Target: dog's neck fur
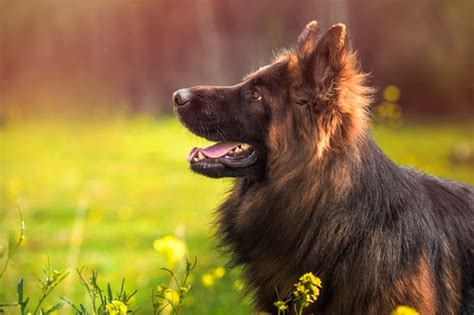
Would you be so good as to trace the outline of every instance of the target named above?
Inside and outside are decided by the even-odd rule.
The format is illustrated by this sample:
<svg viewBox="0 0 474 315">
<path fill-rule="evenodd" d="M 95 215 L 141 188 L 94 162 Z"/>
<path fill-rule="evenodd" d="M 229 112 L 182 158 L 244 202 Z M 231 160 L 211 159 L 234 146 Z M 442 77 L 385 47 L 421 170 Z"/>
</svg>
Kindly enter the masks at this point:
<svg viewBox="0 0 474 315">
<path fill-rule="evenodd" d="M 367 271 L 351 270 L 350 260 L 360 259 L 359 250 L 365 247 L 377 247 L 379 252 L 383 252 L 383 242 L 377 238 L 387 226 L 388 222 L 396 222 L 406 207 L 407 200 L 417 189 L 405 179 L 405 174 L 381 152 L 371 137 L 367 136 L 357 146 L 345 153 L 338 152 L 328 153 L 328 158 L 319 164 L 302 160 L 295 169 L 276 172 L 268 175 L 268 179 L 261 182 L 248 178 L 238 180 L 232 193 L 240 198 L 229 198 L 218 211 L 219 234 L 222 242 L 230 251 L 234 264 L 245 264 L 244 272 L 250 284 L 266 292 L 277 289 L 282 296 L 290 292 L 297 277 L 305 272 L 312 271 L 328 283 L 344 283 L 349 279 L 366 278 L 359 283 L 371 283 L 367 279 L 374 278 L 374 283 L 383 262 L 376 259 L 366 261 Z M 400 249 L 409 242 L 410 234 L 397 239 Z M 385 271 L 397 275 L 396 266 L 384 265 Z M 288 269 L 282 270 L 278 260 L 289 261 Z M 410 253 L 404 253 L 405 261 L 411 261 Z M 287 279 L 294 279 L 294 283 L 286 283 Z M 258 301 L 267 304 L 273 301 Z M 341 269 L 336 271 L 336 265 Z M 283 175 L 276 177 L 276 173 Z"/>
</svg>

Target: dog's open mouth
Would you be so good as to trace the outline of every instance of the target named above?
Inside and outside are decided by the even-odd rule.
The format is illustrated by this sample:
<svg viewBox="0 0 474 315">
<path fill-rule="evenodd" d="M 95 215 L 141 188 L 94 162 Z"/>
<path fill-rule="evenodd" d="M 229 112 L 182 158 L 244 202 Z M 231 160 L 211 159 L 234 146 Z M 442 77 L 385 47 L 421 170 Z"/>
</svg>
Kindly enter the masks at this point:
<svg viewBox="0 0 474 315">
<path fill-rule="evenodd" d="M 257 159 L 257 155 L 254 149 L 251 145 L 245 143 L 231 142 L 220 142 L 205 148 L 200 148 L 194 147 L 188 155 L 187 160 L 192 166 L 202 165 L 204 166 L 208 165 L 209 166 L 220 164 L 232 168 L 245 168 L 255 163 Z"/>
</svg>

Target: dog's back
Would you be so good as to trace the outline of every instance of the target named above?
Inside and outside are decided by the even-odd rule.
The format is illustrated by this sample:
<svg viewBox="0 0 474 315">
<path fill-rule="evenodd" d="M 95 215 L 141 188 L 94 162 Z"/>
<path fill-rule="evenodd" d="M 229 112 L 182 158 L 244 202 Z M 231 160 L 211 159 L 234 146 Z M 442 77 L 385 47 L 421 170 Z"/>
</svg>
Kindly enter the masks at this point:
<svg viewBox="0 0 474 315">
<path fill-rule="evenodd" d="M 431 202 L 430 207 L 437 218 L 439 235 L 440 233 L 444 246 L 449 246 L 453 253 L 457 258 L 456 266 L 452 266 L 451 268 L 460 270 L 461 284 L 461 314 L 474 314 L 474 189 L 466 185 L 452 181 L 433 177 L 423 174 L 416 174 L 416 176 L 423 184 Z M 444 270 L 436 268 L 435 270 Z"/>
</svg>

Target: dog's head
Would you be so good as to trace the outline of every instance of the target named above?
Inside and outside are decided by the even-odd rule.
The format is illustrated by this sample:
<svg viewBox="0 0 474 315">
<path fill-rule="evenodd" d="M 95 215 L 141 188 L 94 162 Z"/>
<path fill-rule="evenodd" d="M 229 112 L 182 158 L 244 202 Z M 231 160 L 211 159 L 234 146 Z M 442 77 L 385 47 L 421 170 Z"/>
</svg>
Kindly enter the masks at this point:
<svg viewBox="0 0 474 315">
<path fill-rule="evenodd" d="M 330 28 L 324 35 L 320 34 L 318 23 L 314 21 L 308 24 L 298 39 L 296 48 L 277 57 L 274 62 L 245 77 L 243 81 L 233 86 L 199 86 L 178 90 L 173 95 L 173 104 L 180 120 L 191 132 L 217 143 L 207 148 L 194 148 L 187 157 L 192 170 L 210 177 L 243 177 L 247 176 L 260 177 L 265 176 L 276 165 L 287 162 L 293 165 L 321 160 L 329 151 L 335 152 L 360 138 L 365 129 L 366 109 L 369 99 L 370 89 L 363 85 L 365 76 L 358 71 L 355 55 L 347 46 L 345 25 L 338 24 Z"/>
</svg>

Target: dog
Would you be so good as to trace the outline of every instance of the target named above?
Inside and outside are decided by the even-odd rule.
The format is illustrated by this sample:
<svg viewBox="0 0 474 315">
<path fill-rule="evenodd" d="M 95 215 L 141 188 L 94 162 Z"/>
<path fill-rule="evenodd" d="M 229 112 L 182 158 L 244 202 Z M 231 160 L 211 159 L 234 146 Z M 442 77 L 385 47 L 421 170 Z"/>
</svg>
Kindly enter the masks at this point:
<svg viewBox="0 0 474 315">
<path fill-rule="evenodd" d="M 370 135 L 368 112 L 374 90 L 367 85 L 367 75 L 360 70 L 358 59 L 347 38 L 345 24 L 336 24 L 323 34 L 315 20 L 306 26 L 293 49 L 280 54 L 272 63 L 245 77 L 243 81 L 233 86 L 197 86 L 176 91 L 172 98 L 179 119 L 192 133 L 218 143 L 206 148 L 193 148 L 187 159 L 192 171 L 213 178 L 236 177 L 232 191 L 217 211 L 217 238 L 228 253 L 233 266 L 243 266 L 243 275 L 249 291 L 253 294 L 256 311 L 278 313 L 273 304 L 279 297 L 289 295 L 300 275 L 310 271 L 322 279 L 323 287 L 318 301 L 305 310 L 309 314 L 389 314 L 399 305 L 410 306 L 422 314 L 474 314 L 474 189 L 463 184 L 430 176 L 409 168 L 397 166 L 383 154 Z"/>
</svg>

